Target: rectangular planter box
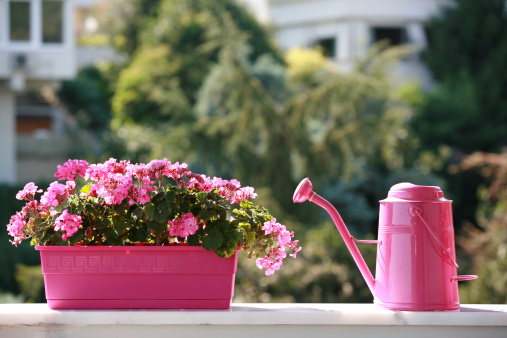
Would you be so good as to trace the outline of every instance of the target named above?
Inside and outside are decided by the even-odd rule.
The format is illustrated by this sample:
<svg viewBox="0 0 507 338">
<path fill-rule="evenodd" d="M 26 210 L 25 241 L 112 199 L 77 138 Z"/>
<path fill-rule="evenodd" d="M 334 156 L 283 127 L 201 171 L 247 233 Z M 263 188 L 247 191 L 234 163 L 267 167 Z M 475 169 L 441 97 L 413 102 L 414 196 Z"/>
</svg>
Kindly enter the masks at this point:
<svg viewBox="0 0 507 338">
<path fill-rule="evenodd" d="M 200 247 L 181 246 L 119 246 L 99 247 L 37 246 L 36 249 L 40 251 L 45 284 L 46 297 L 50 308 L 55 309 L 123 309 L 127 308 L 162 309 L 229 309 L 233 294 L 237 261 L 237 251 L 232 257 L 225 259 Z"/>
</svg>

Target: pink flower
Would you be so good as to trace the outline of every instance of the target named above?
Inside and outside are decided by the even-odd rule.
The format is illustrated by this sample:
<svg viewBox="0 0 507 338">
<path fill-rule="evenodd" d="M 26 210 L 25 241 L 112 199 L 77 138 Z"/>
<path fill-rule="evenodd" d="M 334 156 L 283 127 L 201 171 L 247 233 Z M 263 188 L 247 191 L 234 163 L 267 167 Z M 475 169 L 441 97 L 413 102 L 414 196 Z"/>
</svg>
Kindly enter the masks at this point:
<svg viewBox="0 0 507 338">
<path fill-rule="evenodd" d="M 22 213 L 27 214 L 27 215 L 30 214 L 37 215 L 38 211 L 42 209 L 38 202 L 36 200 L 32 200 L 28 202 L 27 202 L 25 206 L 22 209 Z"/>
<path fill-rule="evenodd" d="M 65 179 L 70 181 L 74 181 L 77 174 L 78 176 L 84 177 L 86 173 L 89 163 L 83 160 L 68 160 L 63 166 L 57 165 L 57 172 L 54 176 L 59 178 L 60 181 Z"/>
<path fill-rule="evenodd" d="M 195 234 L 198 229 L 198 227 L 196 219 L 192 213 L 191 212 L 181 216 L 181 218 L 185 225 L 185 230 L 187 231 L 189 235 L 191 235 Z"/>
<path fill-rule="evenodd" d="M 291 242 L 291 235 L 289 231 L 285 230 L 281 230 L 278 234 L 277 239 L 278 244 L 283 247 L 284 247 Z"/>
<path fill-rule="evenodd" d="M 161 160 L 153 160 L 149 163 L 146 165 L 147 171 L 147 175 L 151 178 L 155 178 L 161 181 L 164 175 L 164 174 L 168 173 L 171 167 L 171 162 L 166 159 L 168 158 L 165 158 Z"/>
<path fill-rule="evenodd" d="M 150 179 L 154 177 L 153 175 L 156 174 L 150 169 L 149 165 L 141 164 L 136 164 L 134 165 L 129 165 L 127 172 L 127 174 L 132 176 L 138 180 L 142 185 L 151 185 L 155 183 L 156 182 Z"/>
<path fill-rule="evenodd" d="M 170 236 L 175 237 L 187 237 L 191 235 L 195 234 L 199 227 L 196 218 L 191 212 L 186 214 L 181 215 L 180 217 L 168 222 L 169 226 L 169 232 Z"/>
<path fill-rule="evenodd" d="M 61 184 L 56 181 L 51 183 L 47 190 L 41 198 L 41 204 L 46 207 L 54 207 L 59 205 L 69 194 L 69 188 L 73 189 L 73 187 Z"/>
<path fill-rule="evenodd" d="M 165 159 L 164 160 L 168 162 L 169 165 L 165 166 L 163 173 L 164 175 L 173 179 L 176 181 L 180 179 L 181 177 L 192 174 L 188 168 L 187 164 L 183 163 L 180 166 L 179 162 L 175 162 L 177 163 L 171 165 L 171 163 Z"/>
<path fill-rule="evenodd" d="M 26 213 L 22 211 L 23 212 L 16 212 L 15 215 L 11 216 L 10 222 L 7 226 L 7 228 L 9 235 L 15 238 L 15 242 L 19 243 L 24 237 L 24 232 L 26 225 L 26 221 L 27 215 Z M 22 239 L 18 241 L 16 239 Z"/>
<path fill-rule="evenodd" d="M 258 268 L 262 269 L 266 269 L 265 274 L 268 276 L 272 274 L 277 270 L 279 270 L 282 264 L 283 264 L 283 260 L 286 256 L 286 254 L 280 246 L 276 248 L 271 250 L 265 257 L 257 259 L 256 264 Z"/>
<path fill-rule="evenodd" d="M 273 218 L 272 220 L 264 222 L 262 229 L 264 230 L 266 235 L 271 234 L 273 231 L 274 230 L 273 227 L 276 223 L 276 218 Z"/>
<path fill-rule="evenodd" d="M 143 188 L 139 188 L 137 191 L 136 201 L 141 204 L 144 204 L 149 202 L 150 201 L 150 197 L 149 193 L 150 191 L 154 191 L 156 189 L 153 187 L 141 187 Z"/>
<path fill-rule="evenodd" d="M 96 184 L 91 184 L 88 194 L 88 196 L 98 196 L 98 190 L 100 187 Z"/>
<path fill-rule="evenodd" d="M 188 184 L 187 187 L 189 189 L 196 189 L 202 192 L 208 192 L 212 191 L 215 187 L 213 180 L 212 180 L 208 177 L 204 175 L 192 174 Z"/>
<path fill-rule="evenodd" d="M 70 194 L 73 194 L 74 192 L 75 187 L 76 189 L 76 182 L 74 181 L 67 181 L 66 184 L 67 189 Z"/>
<path fill-rule="evenodd" d="M 72 215 L 68 213 L 67 208 L 55 219 L 55 231 L 62 230 L 66 232 L 62 234 L 62 239 L 65 240 L 69 237 L 73 236 L 78 230 L 78 229 L 82 223 L 82 217 L 77 215 Z"/>
<path fill-rule="evenodd" d="M 86 180 L 91 179 L 96 181 L 100 181 L 107 178 L 111 174 L 124 174 L 127 170 L 130 163 L 127 161 L 122 161 L 118 163 L 116 159 L 112 158 L 102 164 L 95 164 L 89 165 L 88 169 L 87 169 L 84 177 Z"/>
<path fill-rule="evenodd" d="M 240 203 L 243 201 L 247 201 L 251 198 L 255 198 L 258 194 L 254 193 L 254 188 L 250 187 L 244 187 L 239 189 L 238 189 L 231 198 L 231 202 L 234 203 Z"/>
<path fill-rule="evenodd" d="M 131 176 L 125 176 L 120 173 L 106 173 L 108 174 L 93 187 L 95 194 L 104 198 L 104 201 L 109 205 L 121 204 L 125 199 L 128 199 L 130 205 L 134 204 L 134 200 L 136 196 L 136 186 L 133 181 Z M 90 189 L 90 195 L 92 195 L 92 189 Z"/>
<path fill-rule="evenodd" d="M 292 256 L 294 258 L 296 258 L 297 254 L 297 252 L 301 251 L 302 247 L 297 247 L 297 245 L 298 241 L 296 241 L 292 242 L 296 244 L 296 248 L 295 246 L 293 253 L 289 255 Z"/>
<path fill-rule="evenodd" d="M 33 200 L 35 195 L 35 193 L 40 193 L 44 190 L 38 188 L 33 182 L 29 182 L 31 183 L 26 184 L 23 190 L 19 191 L 16 196 L 16 199 L 21 200 Z"/>
</svg>

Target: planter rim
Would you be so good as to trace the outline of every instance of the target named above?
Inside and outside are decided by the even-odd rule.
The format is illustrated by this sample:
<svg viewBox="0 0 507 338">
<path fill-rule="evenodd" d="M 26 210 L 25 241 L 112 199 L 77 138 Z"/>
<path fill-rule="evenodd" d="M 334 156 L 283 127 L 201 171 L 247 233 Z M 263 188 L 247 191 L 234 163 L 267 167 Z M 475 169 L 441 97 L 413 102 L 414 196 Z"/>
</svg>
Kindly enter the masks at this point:
<svg viewBox="0 0 507 338">
<path fill-rule="evenodd" d="M 34 249 L 41 251 L 71 251 L 75 250 L 96 251 L 106 250 L 109 251 L 122 251 L 126 250 L 135 251 L 198 251 L 204 251 L 213 252 L 207 250 L 200 246 L 129 246 L 125 245 L 117 246 L 60 246 L 48 245 L 50 246 L 37 245 Z"/>
</svg>

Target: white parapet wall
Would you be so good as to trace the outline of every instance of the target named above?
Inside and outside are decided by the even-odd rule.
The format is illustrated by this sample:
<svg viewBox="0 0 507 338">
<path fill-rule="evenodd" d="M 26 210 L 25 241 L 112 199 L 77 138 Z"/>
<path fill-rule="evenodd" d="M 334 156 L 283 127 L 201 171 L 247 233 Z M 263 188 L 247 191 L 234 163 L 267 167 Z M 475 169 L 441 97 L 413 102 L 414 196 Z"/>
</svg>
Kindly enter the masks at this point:
<svg viewBox="0 0 507 338">
<path fill-rule="evenodd" d="M 475 338 L 479 337 L 498 338 L 507 338 L 507 305 L 462 305 L 461 310 L 454 312 L 422 312 L 392 311 L 379 308 L 372 304 L 233 304 L 230 310 L 51 310 L 44 304 L 0 304 L 0 336 L 13 338 L 22 337 L 71 337 L 75 338 L 86 337 L 151 337 L 240 337 L 244 338 L 253 337 L 313 337 L 318 338 L 331 337 L 420 338 L 436 337 L 457 338 Z"/>
</svg>

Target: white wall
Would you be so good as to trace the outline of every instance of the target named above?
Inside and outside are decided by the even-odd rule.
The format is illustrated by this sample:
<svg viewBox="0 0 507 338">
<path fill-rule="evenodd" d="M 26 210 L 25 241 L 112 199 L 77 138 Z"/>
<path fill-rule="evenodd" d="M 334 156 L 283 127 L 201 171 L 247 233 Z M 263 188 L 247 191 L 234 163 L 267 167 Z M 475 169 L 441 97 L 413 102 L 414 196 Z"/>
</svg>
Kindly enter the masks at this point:
<svg viewBox="0 0 507 338">
<path fill-rule="evenodd" d="M 14 93 L 8 90 L 4 84 L 0 82 L 0 183 L 16 183 L 16 140 L 15 136 L 16 130 L 14 108 Z"/>
<path fill-rule="evenodd" d="M 9 25 L 8 8 L 9 1 L 5 0 L 0 0 L 0 79 L 10 79 L 14 70 L 14 60 L 17 55 L 25 55 L 27 60 L 26 69 L 24 70 L 26 79 L 43 80 L 51 80 L 68 79 L 73 78 L 76 72 L 76 62 L 74 38 L 72 23 L 73 22 L 74 0 L 63 0 L 63 39 L 62 43 L 43 43 L 41 31 L 41 0 L 27 0 L 31 5 L 31 18 L 30 16 L 31 37 L 30 41 L 24 42 L 13 42 L 9 41 L 8 36 Z"/>
<path fill-rule="evenodd" d="M 272 22 L 278 42 L 284 51 L 295 46 L 312 48 L 319 39 L 335 38 L 335 55 L 334 60 L 340 70 L 346 71 L 351 68 L 355 61 L 365 55 L 373 43 L 372 28 L 377 27 L 404 27 L 407 37 L 408 43 L 419 48 L 425 47 L 427 43 L 424 25 L 430 17 L 436 14 L 441 7 L 449 4 L 450 0 L 268 0 Z M 393 75 L 393 79 L 397 84 L 406 81 L 418 81 L 425 89 L 432 86 L 431 77 L 426 68 L 416 59 L 406 61 L 401 61 Z"/>
<path fill-rule="evenodd" d="M 328 21 L 344 20 L 367 19 L 384 20 L 387 22 L 394 20 L 410 20 L 423 21 L 437 12 L 440 6 L 450 2 L 449 0 L 269 0 L 271 15 L 274 24 L 280 28 L 292 25 L 297 25 L 315 23 L 322 23 Z"/>
<path fill-rule="evenodd" d="M 396 26 L 405 27 L 410 43 L 420 46 L 425 46 L 426 40 L 424 29 L 424 24 L 430 17 L 438 12 L 439 8 L 449 3 L 449 0 L 269 0 L 272 22 L 275 27 L 277 39 L 284 50 L 294 46 L 311 47 L 318 39 L 335 37 L 337 44 L 336 61 L 346 61 L 364 55 L 372 42 L 370 31 L 371 27 L 378 26 Z"/>
</svg>

